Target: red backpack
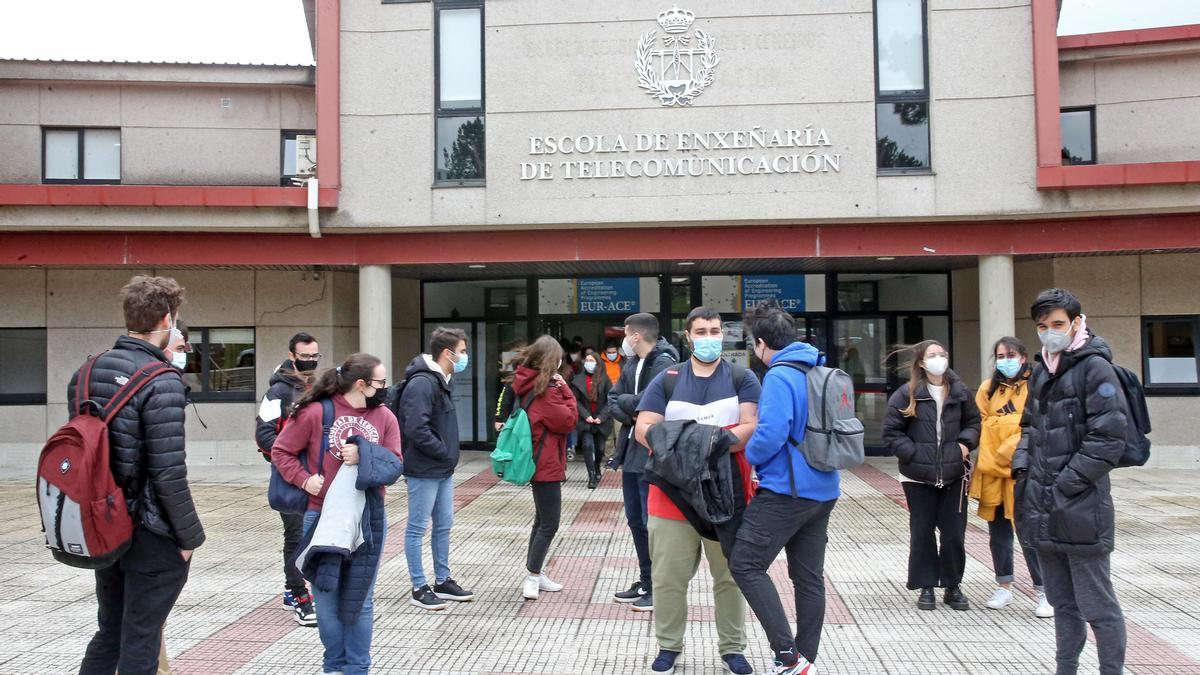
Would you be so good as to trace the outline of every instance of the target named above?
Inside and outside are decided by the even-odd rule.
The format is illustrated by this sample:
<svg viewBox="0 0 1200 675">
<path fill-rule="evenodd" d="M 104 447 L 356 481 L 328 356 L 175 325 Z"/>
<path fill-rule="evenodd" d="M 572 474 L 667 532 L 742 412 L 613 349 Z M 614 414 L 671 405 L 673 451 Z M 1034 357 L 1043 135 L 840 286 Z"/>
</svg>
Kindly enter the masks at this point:
<svg viewBox="0 0 1200 675">
<path fill-rule="evenodd" d="M 102 407 L 89 398 L 91 376 L 97 357 L 92 357 L 79 371 L 76 384 L 77 415 L 53 434 L 43 447 L 37 467 L 37 496 L 47 546 L 58 561 L 71 566 L 89 569 L 106 568 L 119 559 L 131 544 L 133 524 L 122 489 L 116 485 L 111 471 L 108 426 L 122 408 L 147 384 L 160 375 L 174 371 L 171 366 L 160 362 L 147 364 L 138 370 L 120 387 L 107 406 Z"/>
</svg>

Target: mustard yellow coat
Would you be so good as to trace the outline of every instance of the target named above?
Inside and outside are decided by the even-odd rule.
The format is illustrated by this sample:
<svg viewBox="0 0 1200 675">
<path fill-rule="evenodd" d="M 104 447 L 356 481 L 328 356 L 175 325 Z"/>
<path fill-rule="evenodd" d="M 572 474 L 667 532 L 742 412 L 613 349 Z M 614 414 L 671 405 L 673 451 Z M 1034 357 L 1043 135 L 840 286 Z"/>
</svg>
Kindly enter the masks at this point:
<svg viewBox="0 0 1200 675">
<path fill-rule="evenodd" d="M 978 515 L 988 521 L 994 520 L 997 506 L 1003 506 L 1003 514 L 1009 521 L 1014 521 L 1014 482 L 1011 476 L 1011 462 L 1021 434 L 1020 424 L 1028 392 L 1028 372 L 1021 374 L 1015 384 L 1003 383 L 989 398 L 988 393 L 992 381 L 985 381 L 978 390 L 976 400 L 982 423 L 978 459 L 970 489 L 970 496 L 979 502 Z"/>
</svg>

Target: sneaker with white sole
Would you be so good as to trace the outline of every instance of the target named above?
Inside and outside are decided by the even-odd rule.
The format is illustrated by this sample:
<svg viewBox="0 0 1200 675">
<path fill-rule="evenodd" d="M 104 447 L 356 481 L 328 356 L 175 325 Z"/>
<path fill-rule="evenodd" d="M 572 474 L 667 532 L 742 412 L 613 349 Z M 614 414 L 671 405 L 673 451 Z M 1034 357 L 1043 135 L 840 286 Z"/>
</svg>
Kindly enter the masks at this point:
<svg viewBox="0 0 1200 675">
<path fill-rule="evenodd" d="M 435 584 L 432 588 L 433 592 L 439 599 L 458 602 L 469 602 L 473 600 L 475 596 L 473 592 L 462 588 L 453 578 L 448 578 L 442 582 Z"/>
<path fill-rule="evenodd" d="M 1054 607 L 1049 603 L 1044 592 L 1039 592 L 1038 597 L 1038 603 L 1034 613 L 1037 618 L 1053 618 L 1055 615 Z"/>
<path fill-rule="evenodd" d="M 539 588 L 541 591 L 552 592 L 559 592 L 563 590 L 563 585 L 551 580 L 545 574 L 539 575 Z"/>
<path fill-rule="evenodd" d="M 651 612 L 654 610 L 653 597 L 653 593 L 646 593 L 630 605 L 631 610 L 637 612 Z"/>
<path fill-rule="evenodd" d="M 524 580 L 522 586 L 522 595 L 525 600 L 537 600 L 539 597 L 539 592 L 541 584 L 541 575 L 527 575 Z"/>
<path fill-rule="evenodd" d="M 790 665 L 785 665 L 777 659 L 775 660 L 773 670 L 771 671 L 772 675 L 816 675 L 816 667 L 800 655 L 794 664 Z"/>
<path fill-rule="evenodd" d="M 989 609 L 998 610 L 1003 608 L 1012 603 L 1014 597 L 1012 591 L 1002 587 L 998 587 L 986 604 Z"/>
<path fill-rule="evenodd" d="M 438 597 L 430 586 L 427 584 L 413 589 L 410 604 L 417 607 L 427 610 L 436 611 L 445 609 L 447 605 L 446 601 Z"/>
<path fill-rule="evenodd" d="M 633 603 L 647 593 L 646 589 L 640 580 L 631 585 L 628 590 L 615 592 L 613 596 L 615 602 L 625 604 Z"/>
<path fill-rule="evenodd" d="M 304 595 L 294 595 L 294 600 L 295 604 L 293 605 L 294 619 L 300 626 L 311 627 L 317 626 L 317 617 L 312 598 L 309 593 Z"/>
<path fill-rule="evenodd" d="M 661 649 L 651 665 L 650 672 L 660 675 L 672 675 L 676 669 L 676 662 L 682 652 Z"/>
</svg>

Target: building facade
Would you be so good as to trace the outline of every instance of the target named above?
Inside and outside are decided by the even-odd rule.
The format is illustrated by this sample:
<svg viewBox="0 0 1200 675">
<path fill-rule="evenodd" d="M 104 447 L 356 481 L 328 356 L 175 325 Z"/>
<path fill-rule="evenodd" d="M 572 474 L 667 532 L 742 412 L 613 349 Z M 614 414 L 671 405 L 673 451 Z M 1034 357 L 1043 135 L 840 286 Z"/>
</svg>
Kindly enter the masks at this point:
<svg viewBox="0 0 1200 675">
<path fill-rule="evenodd" d="M 105 348 L 122 328 L 115 292 L 133 272 L 169 273 L 189 289 L 182 317 L 193 329 L 194 357 L 188 368 L 198 415 L 189 415 L 189 447 L 199 461 L 251 462 L 254 408 L 293 331 L 316 334 L 329 363 L 359 349 L 382 355 L 394 379 L 435 325 L 460 325 L 472 338 L 472 368 L 456 381 L 463 438 L 486 448 L 505 352 L 543 331 L 601 347 L 631 311 L 654 311 L 674 334 L 690 306 L 711 304 L 725 315 L 727 357 L 750 363 L 739 315 L 754 300 L 776 299 L 800 317 L 798 332 L 857 378 L 859 410 L 875 440 L 887 395 L 902 381 L 891 353 L 899 345 L 933 337 L 949 344 L 954 368 L 972 385 L 990 372 L 990 344 L 1008 333 L 1038 344 L 1026 310 L 1039 289 L 1061 285 L 1078 292 L 1093 330 L 1113 343 L 1117 360 L 1141 374 L 1151 395 L 1156 462 L 1191 466 L 1200 456 L 1190 425 L 1200 411 L 1200 151 L 1194 111 L 1200 89 L 1200 30 L 1193 26 L 1058 37 L 1054 0 L 959 3 L 942 0 L 766 1 L 735 7 L 711 0 L 656 6 L 626 0 L 588 5 L 537 0 L 317 1 L 309 5 L 316 66 L 74 63 L 0 60 L 0 136 L 11 150 L 0 158 L 0 426 L 14 430 L 0 445 L 0 464 L 30 467 L 39 445 L 65 418 L 65 383 L 84 356 Z"/>
</svg>

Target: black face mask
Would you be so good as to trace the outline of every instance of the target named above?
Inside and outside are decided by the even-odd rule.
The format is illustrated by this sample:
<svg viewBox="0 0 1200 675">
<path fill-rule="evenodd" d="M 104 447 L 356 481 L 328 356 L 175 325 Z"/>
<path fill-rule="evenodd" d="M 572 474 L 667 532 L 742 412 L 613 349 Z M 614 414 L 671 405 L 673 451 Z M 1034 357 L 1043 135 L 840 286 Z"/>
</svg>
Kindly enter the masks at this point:
<svg viewBox="0 0 1200 675">
<path fill-rule="evenodd" d="M 293 362 L 296 370 L 303 373 L 310 372 L 316 369 L 318 365 L 318 361 L 307 361 L 295 360 Z"/>
<path fill-rule="evenodd" d="M 386 395 L 386 391 L 383 389 L 376 389 L 376 392 L 371 396 L 365 399 L 366 408 L 371 409 L 376 408 L 384 404 Z"/>
</svg>

